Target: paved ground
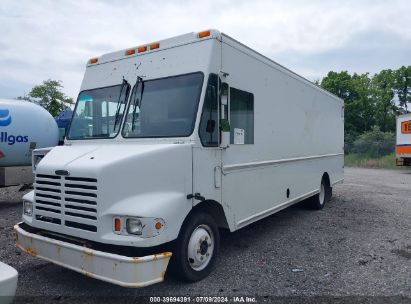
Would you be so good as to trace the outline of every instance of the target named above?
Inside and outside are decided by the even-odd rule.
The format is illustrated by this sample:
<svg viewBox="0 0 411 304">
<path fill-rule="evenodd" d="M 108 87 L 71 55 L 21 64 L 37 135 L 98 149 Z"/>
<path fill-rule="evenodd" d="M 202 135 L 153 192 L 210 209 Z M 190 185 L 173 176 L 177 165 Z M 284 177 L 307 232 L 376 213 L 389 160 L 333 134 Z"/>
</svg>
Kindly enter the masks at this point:
<svg viewBox="0 0 411 304">
<path fill-rule="evenodd" d="M 57 301 L 69 296 L 103 296 L 216 295 L 305 296 L 403 296 L 401 301 L 409 302 L 411 291 L 411 171 L 345 168 L 345 183 L 334 188 L 334 197 L 322 211 L 310 211 L 301 206 L 292 207 L 232 234 L 224 233 L 222 237 L 222 246 L 217 268 L 206 280 L 193 284 L 181 283 L 169 276 L 164 283 L 141 289 L 126 289 L 95 280 L 21 253 L 14 246 L 12 226 L 20 220 L 22 192 L 16 192 L 17 188 L 0 189 L 0 259 L 16 268 L 20 274 L 17 295 L 38 295 L 50 297 Z"/>
</svg>

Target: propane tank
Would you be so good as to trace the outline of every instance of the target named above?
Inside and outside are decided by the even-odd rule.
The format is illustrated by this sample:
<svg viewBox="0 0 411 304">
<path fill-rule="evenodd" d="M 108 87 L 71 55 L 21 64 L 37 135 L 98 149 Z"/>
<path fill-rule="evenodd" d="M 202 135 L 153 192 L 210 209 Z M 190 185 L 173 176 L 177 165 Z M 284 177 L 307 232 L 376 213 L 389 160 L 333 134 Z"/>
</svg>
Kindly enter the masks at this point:
<svg viewBox="0 0 411 304">
<path fill-rule="evenodd" d="M 26 166 L 31 165 L 31 158 L 32 150 L 39 148 L 52 147 L 57 146 L 59 132 L 55 120 L 47 110 L 40 106 L 31 102 L 18 100 L 12 100 L 0 99 L 0 167 L 19 166 Z"/>
</svg>

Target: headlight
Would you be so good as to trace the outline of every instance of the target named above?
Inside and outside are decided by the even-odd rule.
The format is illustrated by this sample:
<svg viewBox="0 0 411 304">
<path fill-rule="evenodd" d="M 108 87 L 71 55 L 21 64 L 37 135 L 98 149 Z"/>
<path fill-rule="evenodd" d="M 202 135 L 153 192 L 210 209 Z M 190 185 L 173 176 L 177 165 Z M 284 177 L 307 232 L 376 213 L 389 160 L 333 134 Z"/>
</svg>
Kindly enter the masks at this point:
<svg viewBox="0 0 411 304">
<path fill-rule="evenodd" d="M 136 218 L 128 218 L 126 221 L 126 227 L 127 233 L 136 235 L 140 235 L 142 234 L 142 230 L 143 228 L 141 220 Z"/>
<path fill-rule="evenodd" d="M 23 211 L 24 215 L 30 216 L 31 217 L 33 213 L 33 207 L 32 202 L 28 201 L 23 201 Z"/>
<path fill-rule="evenodd" d="M 166 228 L 166 223 L 164 219 L 160 218 L 138 217 L 133 217 L 115 216 L 113 219 L 113 232 L 120 235 L 132 235 L 139 236 L 143 238 L 147 238 L 156 236 L 163 232 Z"/>
</svg>

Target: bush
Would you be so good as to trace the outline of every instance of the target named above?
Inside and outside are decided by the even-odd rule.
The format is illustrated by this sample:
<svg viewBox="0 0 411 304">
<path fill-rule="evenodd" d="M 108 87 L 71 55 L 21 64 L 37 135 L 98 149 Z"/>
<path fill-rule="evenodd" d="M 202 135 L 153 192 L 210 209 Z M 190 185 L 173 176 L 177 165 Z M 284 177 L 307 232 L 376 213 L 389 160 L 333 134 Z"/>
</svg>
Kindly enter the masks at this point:
<svg viewBox="0 0 411 304">
<path fill-rule="evenodd" d="M 354 142 L 352 148 L 352 152 L 362 155 L 374 158 L 384 156 L 394 152 L 395 148 L 395 134 L 391 132 L 382 132 L 378 126 L 374 126 L 372 130 L 364 133 L 357 138 Z"/>
<path fill-rule="evenodd" d="M 344 150 L 345 154 L 349 154 L 353 153 L 353 148 L 354 142 L 358 136 L 358 134 L 354 132 L 348 133 L 347 131 L 344 136 Z"/>
</svg>

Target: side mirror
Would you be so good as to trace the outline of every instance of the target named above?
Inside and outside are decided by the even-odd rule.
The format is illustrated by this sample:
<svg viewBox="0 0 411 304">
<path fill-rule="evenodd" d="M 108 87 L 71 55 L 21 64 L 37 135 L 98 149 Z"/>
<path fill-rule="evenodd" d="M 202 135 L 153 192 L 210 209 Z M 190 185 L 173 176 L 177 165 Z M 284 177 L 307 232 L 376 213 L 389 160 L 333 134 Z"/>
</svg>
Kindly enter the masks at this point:
<svg viewBox="0 0 411 304">
<path fill-rule="evenodd" d="M 221 105 L 226 106 L 228 106 L 228 95 L 222 95 L 221 98 Z"/>
<path fill-rule="evenodd" d="M 214 133 L 215 128 L 215 124 L 216 124 L 215 120 L 209 120 L 207 121 L 206 132 L 209 133 Z"/>
<path fill-rule="evenodd" d="M 220 147 L 223 148 L 227 148 L 229 147 L 230 133 L 230 125 L 228 119 L 221 119 L 220 122 L 220 129 L 221 133 L 220 142 Z"/>
<path fill-rule="evenodd" d="M 228 109 L 229 87 L 227 83 L 222 83 L 222 87 L 220 99 L 220 110 L 221 108 L 220 115 L 220 147 L 225 149 L 229 147 L 230 139 L 230 126 L 228 118 Z"/>
</svg>

